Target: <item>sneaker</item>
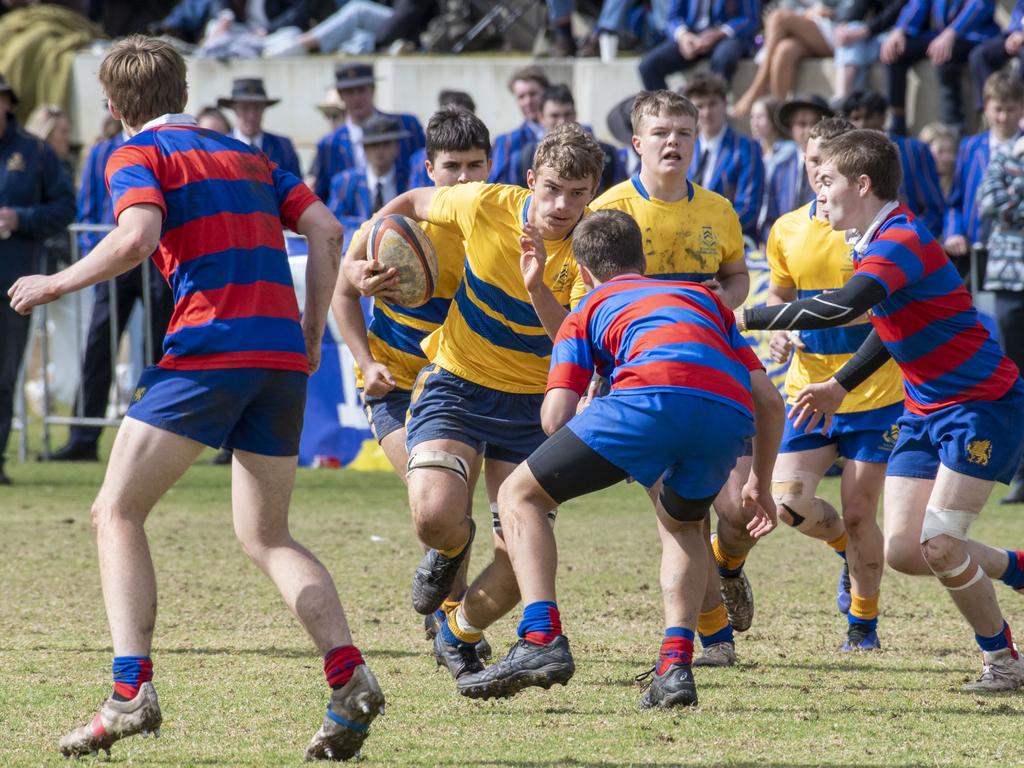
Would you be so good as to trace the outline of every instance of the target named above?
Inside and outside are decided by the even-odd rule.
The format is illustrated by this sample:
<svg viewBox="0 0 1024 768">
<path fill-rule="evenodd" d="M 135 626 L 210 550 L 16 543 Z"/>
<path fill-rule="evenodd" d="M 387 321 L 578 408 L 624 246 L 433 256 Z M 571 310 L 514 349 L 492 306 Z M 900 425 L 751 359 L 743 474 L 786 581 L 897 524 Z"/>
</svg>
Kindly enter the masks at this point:
<svg viewBox="0 0 1024 768">
<path fill-rule="evenodd" d="M 445 640 L 443 633 L 439 631 L 435 636 L 433 642 L 433 652 L 438 667 L 445 667 L 456 681 L 464 675 L 477 673 L 483 671 L 484 667 L 476 650 L 476 646 L 462 643 L 452 644 Z"/>
<path fill-rule="evenodd" d="M 470 551 L 475 534 L 476 527 L 473 520 L 469 517 L 470 535 L 466 545 L 458 555 L 452 558 L 447 557 L 434 549 L 430 549 L 423 557 L 414 575 L 412 586 L 412 601 L 414 609 L 422 615 L 429 615 L 438 609 L 449 594 L 460 567 Z"/>
<path fill-rule="evenodd" d="M 735 649 L 735 644 L 731 642 L 721 642 L 702 648 L 702 654 L 693 660 L 692 666 L 701 667 L 726 667 L 735 665 L 737 659 Z"/>
<path fill-rule="evenodd" d="M 424 617 L 424 630 L 426 639 L 432 642 L 440 630 L 440 623 L 442 620 L 436 612 Z M 481 639 L 475 646 L 477 654 L 482 661 L 489 661 L 493 655 L 492 649 L 485 637 L 481 637 Z"/>
<path fill-rule="evenodd" d="M 983 652 L 983 671 L 978 679 L 963 686 L 965 692 L 983 693 L 1004 692 L 1012 691 L 1024 688 L 1024 659 L 1014 658 L 1010 648 L 992 652 Z"/>
<path fill-rule="evenodd" d="M 842 566 L 837 586 L 836 597 L 836 604 L 837 608 L 841 614 L 848 614 L 852 603 L 851 588 L 852 588 L 848 563 L 844 560 Z"/>
<path fill-rule="evenodd" d="M 457 681 L 460 694 L 472 698 L 508 698 L 527 687 L 536 686 L 548 689 L 555 683 L 566 685 L 573 675 L 575 668 L 567 637 L 560 635 L 544 646 L 521 640 L 514 644 L 505 658 L 478 673 L 467 675 Z"/>
<path fill-rule="evenodd" d="M 698 703 L 695 683 L 690 665 L 675 662 L 661 675 L 656 673 L 656 666 L 645 673 L 636 677 L 635 681 L 642 684 L 643 695 L 639 703 L 640 709 L 661 708 L 669 708 L 677 706 L 694 706 Z"/>
<path fill-rule="evenodd" d="M 129 701 L 118 701 L 108 697 L 91 721 L 75 729 L 60 740 L 59 747 L 61 754 L 66 757 L 78 757 L 89 754 L 95 755 L 100 750 L 106 751 L 109 757 L 110 748 L 116 741 L 138 734 L 146 736 L 151 732 L 158 738 L 162 719 L 156 691 L 151 681 L 141 685 L 135 698 Z"/>
<path fill-rule="evenodd" d="M 49 460 L 53 461 L 76 462 L 80 461 L 85 462 L 93 462 L 98 461 L 98 451 L 96 443 L 69 442 L 49 456 Z"/>
<path fill-rule="evenodd" d="M 369 734 L 369 726 L 376 717 L 383 714 L 385 709 L 385 700 L 376 678 L 364 663 L 356 668 L 350 681 L 340 688 L 332 691 L 326 715 L 320 728 L 313 737 L 305 753 L 305 761 L 323 760 L 342 761 L 357 757 L 361 746 Z"/>
<path fill-rule="evenodd" d="M 750 628 L 754 612 L 754 597 L 750 583 L 742 569 L 736 577 L 721 577 L 721 583 L 720 592 L 727 611 L 728 618 L 735 632 L 745 632 Z"/>
<path fill-rule="evenodd" d="M 854 623 L 848 625 L 847 637 L 841 649 L 843 652 L 881 650 L 881 645 L 876 630 L 872 629 L 868 629 L 864 624 Z"/>
</svg>

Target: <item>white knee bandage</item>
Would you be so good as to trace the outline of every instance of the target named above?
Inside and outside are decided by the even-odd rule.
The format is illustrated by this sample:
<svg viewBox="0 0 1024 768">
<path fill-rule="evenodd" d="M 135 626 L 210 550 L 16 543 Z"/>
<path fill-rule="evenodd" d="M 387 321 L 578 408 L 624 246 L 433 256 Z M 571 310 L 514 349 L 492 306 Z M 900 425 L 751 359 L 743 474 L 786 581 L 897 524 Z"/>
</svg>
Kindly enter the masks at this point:
<svg viewBox="0 0 1024 768">
<path fill-rule="evenodd" d="M 777 505 L 785 505 L 786 509 L 793 518 L 792 526 L 799 529 L 805 522 L 816 525 L 818 516 L 815 493 L 821 477 L 813 473 L 799 470 L 791 472 L 789 477 L 777 480 L 773 479 L 772 486 L 772 495 Z"/>
<path fill-rule="evenodd" d="M 409 458 L 407 465 L 407 479 L 414 470 L 422 468 L 431 468 L 446 469 L 456 474 L 468 485 L 469 466 L 465 460 L 454 454 L 443 451 L 420 451 L 412 454 Z"/>
<path fill-rule="evenodd" d="M 978 516 L 977 512 L 954 510 L 928 505 L 924 516 L 920 541 L 923 543 L 940 535 L 946 535 L 962 541 L 968 541 L 970 528 Z"/>
<path fill-rule="evenodd" d="M 958 577 L 964 574 L 972 565 L 971 557 L 968 555 L 962 564 L 946 571 L 937 571 L 933 570 L 934 575 L 941 580 L 946 580 Z M 974 565 L 975 570 L 974 574 L 968 581 L 961 585 L 957 586 L 944 585 L 948 591 L 958 591 L 966 589 L 972 586 L 976 583 L 983 577 L 984 573 L 980 567 Z"/>
</svg>

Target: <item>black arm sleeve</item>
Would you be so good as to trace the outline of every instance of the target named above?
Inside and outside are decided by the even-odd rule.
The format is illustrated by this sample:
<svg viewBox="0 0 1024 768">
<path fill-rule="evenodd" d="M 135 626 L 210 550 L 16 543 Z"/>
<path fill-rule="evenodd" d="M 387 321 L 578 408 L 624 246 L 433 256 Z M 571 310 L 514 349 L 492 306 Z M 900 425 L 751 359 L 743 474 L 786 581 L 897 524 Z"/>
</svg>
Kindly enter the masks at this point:
<svg viewBox="0 0 1024 768">
<path fill-rule="evenodd" d="M 885 290 L 879 282 L 865 275 L 854 275 L 843 287 L 836 291 L 780 305 L 755 307 L 744 310 L 744 323 L 747 330 L 807 330 L 827 328 L 843 325 L 858 317 L 886 297 Z"/>
<path fill-rule="evenodd" d="M 883 344 L 876 330 L 872 331 L 853 356 L 834 376 L 838 383 L 848 392 L 856 388 L 884 365 L 890 358 L 890 353 Z"/>
</svg>

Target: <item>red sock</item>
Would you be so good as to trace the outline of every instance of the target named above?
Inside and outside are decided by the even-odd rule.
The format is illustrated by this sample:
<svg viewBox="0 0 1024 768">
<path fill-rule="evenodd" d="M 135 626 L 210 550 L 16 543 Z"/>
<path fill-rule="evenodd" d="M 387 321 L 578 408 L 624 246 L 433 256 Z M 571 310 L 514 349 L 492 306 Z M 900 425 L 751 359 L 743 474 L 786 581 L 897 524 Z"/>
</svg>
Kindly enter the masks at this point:
<svg viewBox="0 0 1024 768">
<path fill-rule="evenodd" d="M 667 630 L 661 646 L 657 670 L 657 675 L 662 675 L 672 664 L 681 663 L 688 665 L 692 664 L 693 646 L 693 631 L 674 627 Z"/>
<path fill-rule="evenodd" d="M 327 681 L 332 689 L 337 689 L 348 683 L 356 667 L 365 663 L 358 649 L 353 645 L 335 647 L 326 654 L 324 662 L 324 670 Z"/>
</svg>

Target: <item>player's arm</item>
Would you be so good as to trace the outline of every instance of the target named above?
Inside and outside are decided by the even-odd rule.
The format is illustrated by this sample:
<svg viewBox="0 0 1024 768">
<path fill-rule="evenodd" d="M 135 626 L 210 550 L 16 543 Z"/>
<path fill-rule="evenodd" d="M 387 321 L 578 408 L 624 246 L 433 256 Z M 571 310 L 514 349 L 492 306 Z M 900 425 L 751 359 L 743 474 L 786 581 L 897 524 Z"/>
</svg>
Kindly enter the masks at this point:
<svg viewBox="0 0 1024 768">
<path fill-rule="evenodd" d="M 744 506 L 755 508 L 755 515 L 748 527 L 750 534 L 756 539 L 770 532 L 777 523 L 776 509 L 771 494 L 771 479 L 783 432 L 785 413 L 783 401 L 777 389 L 763 369 L 751 370 L 751 388 L 753 399 L 756 432 L 753 441 L 753 453 L 751 471 L 742 493 Z"/>
<path fill-rule="evenodd" d="M 772 335 L 769 345 L 769 349 L 772 360 L 777 363 L 786 363 L 794 349 L 803 349 L 805 345 L 800 340 L 798 334 L 788 331 L 776 331 Z M 798 292 L 795 287 L 785 286 L 770 281 L 766 296 L 766 306 L 776 306 L 797 300 Z"/>
<path fill-rule="evenodd" d="M 541 426 L 547 434 L 554 434 L 576 414 L 583 396 L 588 390 L 594 371 L 594 357 L 588 340 L 587 321 L 576 309 L 562 325 L 554 341 L 545 397 L 541 409 Z"/>
<path fill-rule="evenodd" d="M 334 287 L 337 282 L 344 232 L 342 226 L 324 204 L 318 201 L 306 208 L 298 219 L 296 231 L 306 237 L 308 246 L 305 281 L 306 286 L 305 303 L 302 319 L 302 328 L 310 363 L 310 374 L 319 367 L 321 344 Z"/>
<path fill-rule="evenodd" d="M 51 276 L 35 275 L 19 278 L 8 292 L 12 308 L 21 314 L 28 314 L 34 306 L 49 303 L 64 295 L 123 274 L 138 265 L 152 254 L 159 246 L 163 217 L 162 208 L 151 204 L 138 204 L 126 208 L 119 216 L 116 228 L 106 235 L 90 253 L 67 268 Z"/>
<path fill-rule="evenodd" d="M 879 281 L 869 276 L 855 274 L 843 287 L 835 291 L 800 300 L 774 306 L 766 306 L 743 309 L 737 313 L 737 321 L 741 330 L 805 330 L 841 326 L 858 317 L 887 297 L 886 289 Z"/>
<path fill-rule="evenodd" d="M 575 390 L 564 388 L 555 388 L 549 390 L 545 395 L 542 405 L 541 414 L 541 422 L 544 432 L 550 436 L 563 427 L 576 413 L 581 397 Z"/>
<path fill-rule="evenodd" d="M 743 304 L 749 292 L 750 283 L 748 270 L 744 259 L 740 258 L 734 261 L 722 262 L 715 277 L 720 287 L 718 293 L 723 303 L 734 310 Z"/>
<path fill-rule="evenodd" d="M 562 306 L 543 280 L 547 255 L 543 240 L 532 224 L 526 223 L 523 229 L 524 234 L 520 237 L 521 267 L 524 283 L 535 311 L 549 337 L 554 341 L 564 320 L 568 314 L 568 310 Z"/>
</svg>

